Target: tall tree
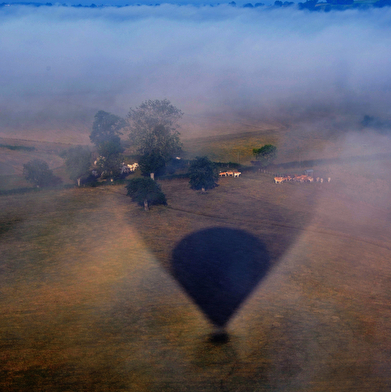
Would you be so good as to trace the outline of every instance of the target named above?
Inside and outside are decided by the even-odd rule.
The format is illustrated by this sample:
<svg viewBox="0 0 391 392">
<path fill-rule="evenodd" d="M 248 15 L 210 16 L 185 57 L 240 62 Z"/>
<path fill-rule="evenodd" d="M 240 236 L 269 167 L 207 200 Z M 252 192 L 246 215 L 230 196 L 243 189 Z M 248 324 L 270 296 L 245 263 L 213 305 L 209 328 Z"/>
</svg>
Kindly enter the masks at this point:
<svg viewBox="0 0 391 392">
<path fill-rule="evenodd" d="M 119 177 L 121 172 L 121 163 L 123 160 L 122 153 L 124 150 L 121 144 L 119 137 L 113 137 L 112 139 L 101 143 L 99 146 L 98 151 L 100 158 L 98 164 L 104 176 L 108 176 Z"/>
<path fill-rule="evenodd" d="M 78 186 L 80 186 L 82 178 L 88 176 L 92 161 L 91 153 L 89 149 L 81 146 L 68 149 L 62 156 L 66 159 L 65 160 L 66 169 L 68 173 L 71 180 L 76 181 Z"/>
<path fill-rule="evenodd" d="M 159 184 L 150 178 L 136 178 L 129 181 L 129 183 L 126 187 L 127 191 L 127 195 L 131 197 L 132 201 L 136 201 L 139 205 L 144 206 L 144 210 L 148 211 L 150 205 L 157 205 L 161 204 L 166 205 L 167 203 L 166 198 Z"/>
<path fill-rule="evenodd" d="M 48 165 L 46 161 L 39 159 L 34 159 L 23 165 L 23 172 L 25 179 L 38 187 L 42 187 L 52 185 L 57 185 L 61 183 L 61 179 L 53 174 L 52 170 L 50 170 Z"/>
<path fill-rule="evenodd" d="M 116 115 L 101 110 L 94 116 L 94 120 L 90 137 L 91 142 L 95 144 L 97 148 L 101 144 L 105 142 L 110 141 L 114 139 L 119 140 L 119 136 L 117 135 L 122 135 L 121 130 L 127 125 L 126 121 L 122 118 Z"/>
<path fill-rule="evenodd" d="M 180 152 L 182 147 L 179 137 L 179 133 L 177 130 L 179 126 L 178 122 L 182 116 L 183 112 L 171 104 L 170 100 L 164 99 L 162 100 L 148 100 L 144 102 L 138 107 L 134 109 L 130 108 L 128 116 L 129 126 L 129 138 L 132 143 L 140 154 L 149 154 L 153 152 L 162 156 L 166 162 L 176 154 Z"/>
<path fill-rule="evenodd" d="M 211 189 L 217 186 L 218 176 L 217 168 L 213 162 L 206 157 L 196 157 L 196 159 L 191 163 L 188 171 L 190 180 L 189 183 L 191 188 L 197 190 L 201 189 L 203 194 L 207 189 Z"/>
</svg>

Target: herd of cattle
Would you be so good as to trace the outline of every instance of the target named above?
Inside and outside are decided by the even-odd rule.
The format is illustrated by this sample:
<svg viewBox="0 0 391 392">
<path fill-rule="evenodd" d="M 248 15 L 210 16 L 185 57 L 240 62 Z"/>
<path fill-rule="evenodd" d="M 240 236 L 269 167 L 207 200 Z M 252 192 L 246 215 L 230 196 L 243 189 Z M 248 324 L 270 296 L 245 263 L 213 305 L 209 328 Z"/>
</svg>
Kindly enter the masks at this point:
<svg viewBox="0 0 391 392">
<path fill-rule="evenodd" d="M 301 175 L 292 175 L 274 176 L 274 184 L 280 184 L 286 182 L 292 182 L 307 183 L 318 182 L 323 183 L 324 179 L 319 177 L 315 178 L 306 174 Z M 123 163 L 121 167 L 121 174 L 127 174 L 135 171 L 139 167 L 138 163 L 130 164 L 125 164 Z M 236 178 L 240 177 L 242 173 L 237 171 L 229 171 L 219 172 L 219 177 L 231 177 Z M 327 177 L 327 182 L 331 181 L 331 177 Z M 97 164 L 97 161 L 93 163 Z"/>
<path fill-rule="evenodd" d="M 276 184 L 280 184 L 284 182 L 298 182 L 303 183 L 307 182 L 311 183 L 314 182 L 318 182 L 323 183 L 323 178 L 318 177 L 314 179 L 313 177 L 303 174 L 305 175 L 298 175 L 290 176 L 290 175 L 274 177 L 274 183 Z M 331 177 L 327 177 L 327 182 L 331 181 Z"/>
<path fill-rule="evenodd" d="M 241 172 L 233 171 L 228 171 L 224 172 L 220 172 L 219 174 L 219 177 L 232 177 L 236 178 L 241 176 L 242 173 Z"/>
<path fill-rule="evenodd" d="M 325 179 L 318 177 L 315 178 L 307 174 L 304 174 L 300 175 L 289 175 L 275 176 L 274 179 L 274 183 L 276 184 L 280 184 L 286 182 L 290 182 L 309 183 L 316 182 L 323 183 Z M 232 177 L 236 178 L 241 176 L 242 173 L 237 171 L 224 171 L 226 172 L 221 172 L 219 173 L 219 177 Z M 328 182 L 332 181 L 330 177 L 329 176 L 326 180 Z M 313 172 L 311 169 L 311 173 Z"/>
</svg>

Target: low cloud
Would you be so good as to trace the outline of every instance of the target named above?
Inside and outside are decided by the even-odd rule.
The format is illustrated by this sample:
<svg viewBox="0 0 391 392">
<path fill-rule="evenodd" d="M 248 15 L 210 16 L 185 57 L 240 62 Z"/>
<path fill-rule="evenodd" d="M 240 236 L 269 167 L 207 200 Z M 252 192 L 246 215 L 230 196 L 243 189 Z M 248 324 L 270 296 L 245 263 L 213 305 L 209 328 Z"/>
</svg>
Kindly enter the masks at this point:
<svg viewBox="0 0 391 392">
<path fill-rule="evenodd" d="M 138 7 L 87 9 L 59 7 L 1 7 L 0 35 L 3 39 L 0 51 L 1 120 L 8 128 L 40 113 L 42 117 L 88 119 L 98 108 L 123 115 L 146 99 L 167 98 L 186 113 L 189 122 L 197 116 L 234 114 L 255 122 L 277 122 L 287 124 L 304 122 L 359 123 L 365 114 L 386 120 L 390 119 L 391 83 L 391 9 L 321 13 L 309 13 L 293 9 L 243 9 L 226 6 L 206 7 L 163 5 L 159 7 Z"/>
</svg>

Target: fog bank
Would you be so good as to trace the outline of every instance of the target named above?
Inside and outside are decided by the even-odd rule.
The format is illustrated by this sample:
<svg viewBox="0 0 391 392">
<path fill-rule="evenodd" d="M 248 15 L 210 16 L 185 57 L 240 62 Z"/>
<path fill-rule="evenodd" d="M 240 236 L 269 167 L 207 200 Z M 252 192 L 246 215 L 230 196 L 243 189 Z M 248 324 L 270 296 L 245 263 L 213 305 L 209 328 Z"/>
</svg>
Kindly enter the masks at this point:
<svg viewBox="0 0 391 392">
<path fill-rule="evenodd" d="M 57 7 L 3 7 L 0 11 L 0 89 L 0 124 L 4 132 L 28 127 L 57 128 L 70 122 L 88 125 L 96 111 L 101 109 L 125 116 L 130 106 L 135 107 L 144 100 L 167 98 L 186 113 L 185 123 L 200 122 L 205 129 L 210 117 L 241 119 L 256 124 L 291 124 L 305 122 L 344 124 L 357 124 L 365 114 L 385 119 L 390 119 L 391 81 L 391 12 L 388 8 L 338 13 L 308 13 L 292 9 L 261 10 L 235 8 L 223 5 L 216 8 L 187 6 L 163 5 L 159 7 L 139 7 L 88 9 Z"/>
</svg>

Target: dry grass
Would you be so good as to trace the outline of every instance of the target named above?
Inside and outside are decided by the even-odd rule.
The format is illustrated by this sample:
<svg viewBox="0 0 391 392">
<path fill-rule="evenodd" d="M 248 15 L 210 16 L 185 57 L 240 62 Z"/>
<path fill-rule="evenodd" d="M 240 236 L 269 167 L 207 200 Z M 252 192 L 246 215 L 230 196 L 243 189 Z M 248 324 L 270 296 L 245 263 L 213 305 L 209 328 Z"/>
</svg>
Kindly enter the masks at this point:
<svg viewBox="0 0 391 392">
<path fill-rule="evenodd" d="M 386 391 L 391 389 L 391 356 L 390 309 L 391 255 L 390 158 L 381 161 L 325 164 L 314 167 L 317 176 L 332 177 L 332 183 L 274 185 L 270 176 L 247 174 L 238 179 L 221 178 L 219 187 L 204 195 L 189 189 L 186 180 L 161 181 L 161 185 L 168 198 L 169 207 L 155 207 L 147 214 L 127 198 L 123 187 L 115 186 L 43 192 L 0 197 L 0 204 L 0 391 L 182 391 Z M 265 243 L 272 258 L 273 268 L 230 321 L 228 329 L 232 340 L 224 346 L 215 346 L 206 340 L 212 327 L 170 274 L 171 252 L 186 235 L 210 227 L 238 228 L 254 235 Z M 242 162 L 252 159 L 251 150 L 259 144 L 276 143 L 280 150 L 279 162 L 319 158 L 334 158 L 342 152 L 339 140 L 327 141 L 320 135 L 297 134 L 288 140 L 284 130 L 265 131 L 185 140 L 190 155 L 208 155 L 215 160 L 236 161 L 239 151 Z M 28 154 L 13 150 L 12 155 L 2 155 L 2 162 L 15 170 L 16 175 L 3 177 L 2 188 L 24 186 L 17 169 Z M 63 145 L 38 144 L 36 154 L 49 160 L 56 169 L 55 173 L 66 178 L 56 154 Z M 360 156 L 367 152 L 359 149 L 349 151 L 350 156 Z"/>
<path fill-rule="evenodd" d="M 391 276 L 390 208 L 387 201 L 390 190 L 387 179 L 377 178 L 376 183 L 382 190 L 382 199 L 375 190 L 364 185 L 369 183 L 362 172 L 346 187 L 342 180 L 351 167 L 329 166 L 314 169 L 334 173 L 331 184 L 293 184 L 273 185 L 270 177 L 253 174 L 238 179 L 222 178 L 219 187 L 204 195 L 189 189 L 185 180 L 163 181 L 162 187 L 168 198 L 169 207 L 156 207 L 147 213 L 127 199 L 124 188 L 116 186 L 44 192 L 0 198 L 1 287 L 0 292 L 0 389 L 7 391 L 205 391 L 387 391 L 391 386 L 390 280 Z M 209 227 L 233 227 L 247 231 L 265 242 L 272 256 L 273 268 L 229 323 L 230 342 L 222 347 L 206 342 L 211 326 L 169 273 L 171 250 L 187 234 Z"/>
<path fill-rule="evenodd" d="M 6 190 L 27 187 L 32 185 L 24 180 L 23 173 L 23 165 L 29 161 L 35 159 L 41 159 L 46 161 L 51 169 L 54 171 L 54 174 L 61 177 L 65 183 L 69 182 L 68 176 L 65 171 L 63 159 L 58 155 L 62 150 L 72 147 L 68 144 L 36 142 L 32 141 L 12 139 L 0 138 L 1 144 L 16 146 L 34 147 L 36 149 L 32 151 L 16 150 L 11 150 L 0 146 L 0 190 Z"/>
</svg>

